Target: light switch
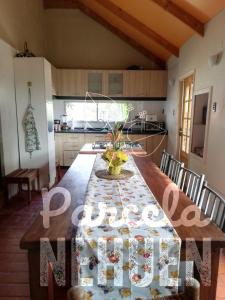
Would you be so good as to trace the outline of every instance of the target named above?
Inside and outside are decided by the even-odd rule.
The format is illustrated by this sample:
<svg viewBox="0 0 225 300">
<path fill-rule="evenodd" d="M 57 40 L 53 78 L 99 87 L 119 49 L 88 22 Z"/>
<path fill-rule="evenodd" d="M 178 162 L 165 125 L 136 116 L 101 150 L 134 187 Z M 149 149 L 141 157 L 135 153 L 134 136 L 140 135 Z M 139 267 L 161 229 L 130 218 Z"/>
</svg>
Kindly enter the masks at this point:
<svg viewBox="0 0 225 300">
<path fill-rule="evenodd" d="M 216 112 L 217 108 L 217 103 L 215 101 L 212 106 L 212 111 L 215 112 Z"/>
</svg>

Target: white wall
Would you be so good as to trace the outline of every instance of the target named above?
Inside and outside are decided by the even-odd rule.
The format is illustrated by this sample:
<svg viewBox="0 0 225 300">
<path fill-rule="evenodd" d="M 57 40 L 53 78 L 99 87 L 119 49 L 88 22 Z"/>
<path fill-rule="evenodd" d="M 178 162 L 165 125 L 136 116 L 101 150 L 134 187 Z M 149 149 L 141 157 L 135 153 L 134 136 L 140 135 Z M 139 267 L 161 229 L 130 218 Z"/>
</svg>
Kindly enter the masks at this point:
<svg viewBox="0 0 225 300">
<path fill-rule="evenodd" d="M 171 58 L 168 63 L 169 75 L 169 79 L 176 79 L 175 87 L 168 86 L 168 102 L 166 106 L 166 115 L 167 125 L 169 129 L 169 150 L 175 154 L 177 150 L 177 136 L 179 125 L 178 121 L 179 93 L 179 78 L 195 69 L 195 91 L 213 86 L 212 102 L 217 102 L 217 113 L 210 112 L 207 158 L 205 162 L 197 159 L 192 155 L 190 159 L 190 167 L 196 171 L 205 173 L 209 184 L 224 194 L 225 194 L 225 50 L 224 50 L 221 63 L 217 66 L 209 67 L 208 62 L 209 56 L 216 53 L 222 49 L 225 49 L 225 9 L 222 12 L 207 24 L 204 38 L 197 35 L 193 37 L 181 48 L 179 59 Z M 172 113 L 175 108 L 175 117 Z"/>
<path fill-rule="evenodd" d="M 44 11 L 45 29 L 45 40 L 46 58 L 57 67 L 62 68 L 111 69 L 123 69 L 135 64 L 147 68 L 156 68 L 156 65 L 150 60 L 110 31 L 77 9 L 75 10 L 52 9 Z"/>
<path fill-rule="evenodd" d="M 24 46 L 24 42 L 27 41 L 30 50 L 37 56 L 43 56 L 44 54 L 43 12 L 44 12 L 42 0 L 0 0 L 0 39 L 2 39 L 14 48 L 22 52 Z"/>
<path fill-rule="evenodd" d="M 18 146 L 17 129 L 16 112 L 15 99 L 14 76 L 14 71 L 13 58 L 15 54 L 15 50 L 8 45 L 4 42 L 0 40 L 0 97 L 0 114 L 2 134 L 3 152 L 3 161 L 4 173 L 7 174 L 13 171 L 18 168 L 19 164 Z"/>
</svg>

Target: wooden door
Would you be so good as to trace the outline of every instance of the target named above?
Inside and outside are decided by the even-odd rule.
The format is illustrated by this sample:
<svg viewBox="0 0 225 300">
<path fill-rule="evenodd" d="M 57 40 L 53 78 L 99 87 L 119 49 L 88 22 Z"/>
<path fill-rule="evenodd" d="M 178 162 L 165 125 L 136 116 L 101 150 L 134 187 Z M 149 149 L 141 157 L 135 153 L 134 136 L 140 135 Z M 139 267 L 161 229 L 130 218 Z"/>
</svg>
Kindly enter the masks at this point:
<svg viewBox="0 0 225 300">
<path fill-rule="evenodd" d="M 180 130 L 179 128 L 180 144 L 179 154 L 181 162 L 185 162 L 184 163 L 187 168 L 189 164 L 190 144 L 191 131 L 192 113 L 193 89 L 193 86 L 194 76 L 192 75 L 188 77 L 181 81 L 181 111 Z"/>
</svg>

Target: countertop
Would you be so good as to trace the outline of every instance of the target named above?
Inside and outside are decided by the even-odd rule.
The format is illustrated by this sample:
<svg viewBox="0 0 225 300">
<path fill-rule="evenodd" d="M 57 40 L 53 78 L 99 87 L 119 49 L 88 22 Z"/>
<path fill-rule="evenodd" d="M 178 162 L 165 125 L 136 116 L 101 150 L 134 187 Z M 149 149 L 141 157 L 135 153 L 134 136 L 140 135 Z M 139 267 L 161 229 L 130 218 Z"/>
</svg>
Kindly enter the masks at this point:
<svg viewBox="0 0 225 300">
<path fill-rule="evenodd" d="M 107 131 L 101 130 L 103 131 L 91 130 L 62 130 L 60 131 L 55 131 L 55 133 L 66 133 L 83 134 L 106 134 L 112 131 Z M 123 130 L 123 134 L 128 134 L 126 133 L 133 135 L 139 135 L 144 134 L 142 135 L 155 134 L 168 134 L 168 132 L 167 130 L 163 131 L 162 130 L 146 131 L 139 131 L 137 130 L 133 131 L 127 130 Z"/>
</svg>

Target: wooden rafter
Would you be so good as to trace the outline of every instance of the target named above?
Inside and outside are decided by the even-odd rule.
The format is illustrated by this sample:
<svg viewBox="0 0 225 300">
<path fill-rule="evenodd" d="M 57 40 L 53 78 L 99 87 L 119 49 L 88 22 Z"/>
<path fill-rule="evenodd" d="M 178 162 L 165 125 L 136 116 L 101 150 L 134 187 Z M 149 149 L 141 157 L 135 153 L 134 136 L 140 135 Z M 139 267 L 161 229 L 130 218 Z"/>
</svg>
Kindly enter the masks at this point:
<svg viewBox="0 0 225 300">
<path fill-rule="evenodd" d="M 170 0 L 150 0 L 157 4 L 165 10 L 180 20 L 191 28 L 196 32 L 203 36 L 204 36 L 204 24 L 189 13 L 187 12 Z"/>
<path fill-rule="evenodd" d="M 124 10 L 115 4 L 110 0 L 94 0 L 110 11 L 118 17 L 119 17 L 125 22 L 152 40 L 160 45 L 172 54 L 176 55 L 174 56 L 179 56 L 179 48 L 174 45 L 163 37 L 151 29 L 143 23 L 133 16 L 128 13 Z"/>
<path fill-rule="evenodd" d="M 43 0 L 44 2 L 44 8 L 48 9 L 49 8 L 77 8 L 79 9 L 85 14 L 89 17 L 93 19 L 100 24 L 115 34 L 127 43 L 157 64 L 160 68 L 164 69 L 166 66 L 166 62 L 153 53 L 147 48 L 141 45 L 140 43 L 130 36 L 109 22 L 109 21 L 98 14 L 91 8 L 87 6 L 80 0 Z"/>
</svg>

